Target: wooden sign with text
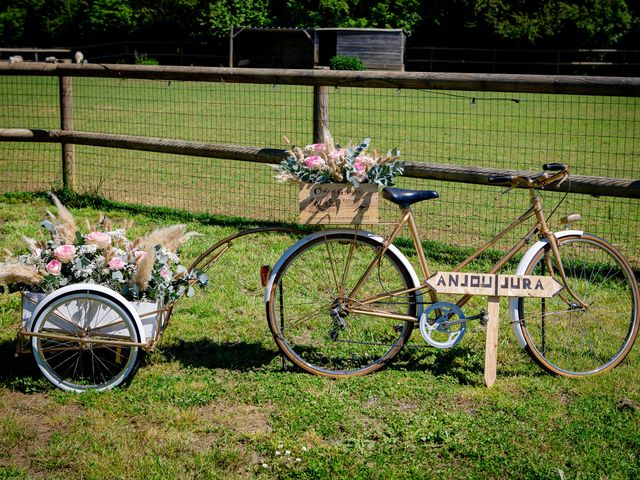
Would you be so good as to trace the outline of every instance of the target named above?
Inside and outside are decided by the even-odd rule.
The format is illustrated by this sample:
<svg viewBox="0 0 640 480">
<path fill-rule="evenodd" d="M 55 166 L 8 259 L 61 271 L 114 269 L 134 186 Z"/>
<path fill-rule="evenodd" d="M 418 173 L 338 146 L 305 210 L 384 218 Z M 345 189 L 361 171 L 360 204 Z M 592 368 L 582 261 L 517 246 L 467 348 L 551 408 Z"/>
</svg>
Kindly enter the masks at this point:
<svg viewBox="0 0 640 480">
<path fill-rule="evenodd" d="M 300 223 L 307 224 L 378 224 L 378 185 L 368 183 L 362 184 L 357 188 L 350 184 L 326 183 L 328 184 L 305 184 L 301 186 L 299 198 L 300 204 Z"/>
<path fill-rule="evenodd" d="M 461 294 L 503 297 L 552 297 L 564 287 L 553 278 L 548 276 L 513 275 L 468 273 L 456 272 L 438 272 L 427 280 L 427 284 L 437 293 L 452 294 Z"/>
</svg>

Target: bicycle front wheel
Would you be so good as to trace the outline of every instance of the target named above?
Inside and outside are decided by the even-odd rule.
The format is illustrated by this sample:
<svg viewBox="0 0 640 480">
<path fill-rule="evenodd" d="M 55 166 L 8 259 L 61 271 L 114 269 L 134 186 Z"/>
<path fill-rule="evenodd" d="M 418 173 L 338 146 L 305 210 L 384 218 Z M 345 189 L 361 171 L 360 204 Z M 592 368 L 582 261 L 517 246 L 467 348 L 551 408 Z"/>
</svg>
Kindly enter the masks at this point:
<svg viewBox="0 0 640 480">
<path fill-rule="evenodd" d="M 302 240 L 286 254 L 283 261 L 273 272 L 273 281 L 268 296 L 267 311 L 269 326 L 280 349 L 294 364 L 311 373 L 332 377 L 345 377 L 370 373 L 384 366 L 399 352 L 411 334 L 416 315 L 418 292 L 405 292 L 418 286 L 415 274 L 406 259 L 395 248 L 389 249 L 381 256 L 382 244 L 379 238 L 362 232 L 346 231 L 333 231 L 313 235 Z M 353 290 L 368 269 L 368 276 L 352 296 Z M 395 314 L 405 315 L 404 319 L 388 318 Z"/>
<path fill-rule="evenodd" d="M 639 314 L 639 296 L 637 283 L 631 268 L 620 252 L 604 240 L 588 234 L 558 238 L 559 252 L 568 282 L 567 288 L 552 298 L 533 298 L 519 299 L 518 306 L 522 329 L 528 353 L 545 369 L 555 374 L 571 377 L 583 376 L 608 371 L 620 363 L 630 351 L 638 332 Z M 558 270 L 558 263 L 547 244 L 536 253 L 526 268 L 524 274 L 553 276 L 558 282 L 563 283 Z"/>
</svg>

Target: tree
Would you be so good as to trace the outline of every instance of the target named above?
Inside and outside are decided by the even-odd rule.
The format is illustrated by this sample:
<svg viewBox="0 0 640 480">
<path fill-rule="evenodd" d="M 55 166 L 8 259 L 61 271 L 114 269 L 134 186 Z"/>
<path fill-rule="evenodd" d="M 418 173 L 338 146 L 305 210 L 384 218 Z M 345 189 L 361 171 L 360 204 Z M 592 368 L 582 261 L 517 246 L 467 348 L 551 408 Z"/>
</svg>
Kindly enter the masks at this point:
<svg viewBox="0 0 640 480">
<path fill-rule="evenodd" d="M 116 36 L 129 34 L 135 31 L 136 23 L 133 10 L 128 0 L 95 0 L 89 3 L 86 13 L 86 24 L 88 35 L 95 39 L 102 39 L 107 36 L 111 37 Z"/>
<path fill-rule="evenodd" d="M 290 26 L 301 27 L 388 28 L 402 28 L 409 32 L 418 27 L 423 20 L 422 11 L 422 3 L 418 0 L 378 0 L 373 2 L 365 0 L 287 0 L 282 8 L 277 8 L 274 4 L 273 11 L 279 24 Z"/>
<path fill-rule="evenodd" d="M 172 38 L 170 39 L 185 40 L 199 38 L 200 32 L 198 17 L 201 7 L 199 0 L 132 0 L 132 6 L 137 22 L 136 36 L 143 39 Z"/>
<path fill-rule="evenodd" d="M 540 45 L 572 47 L 604 47 L 613 46 L 630 31 L 632 24 L 632 16 L 624 0 L 578 0 L 568 1 L 548 0 L 540 2 L 532 2 L 524 0 L 468 0 L 468 4 L 473 8 L 475 19 L 474 30 L 488 33 L 498 39 L 528 46 Z"/>
<path fill-rule="evenodd" d="M 26 26 L 28 13 L 26 9 L 18 6 L 8 6 L 4 11 L 0 12 L 0 39 L 2 39 L 2 43 L 9 45 L 18 44 L 23 37 Z"/>
<path fill-rule="evenodd" d="M 202 32 L 205 37 L 220 37 L 228 35 L 232 26 L 250 26 L 257 27 L 271 25 L 271 18 L 268 4 L 268 0 L 215 0 L 204 5 L 199 22 Z"/>
</svg>

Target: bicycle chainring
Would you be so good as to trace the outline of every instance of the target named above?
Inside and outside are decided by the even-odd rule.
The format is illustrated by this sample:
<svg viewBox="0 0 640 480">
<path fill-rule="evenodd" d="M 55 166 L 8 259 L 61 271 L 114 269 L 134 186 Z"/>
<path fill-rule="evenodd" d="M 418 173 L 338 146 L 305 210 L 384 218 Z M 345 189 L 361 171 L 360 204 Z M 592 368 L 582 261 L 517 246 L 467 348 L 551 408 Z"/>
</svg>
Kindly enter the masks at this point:
<svg viewBox="0 0 640 480">
<path fill-rule="evenodd" d="M 444 349 L 454 347 L 462 338 L 466 330 L 466 322 L 462 321 L 465 317 L 461 309 L 455 304 L 448 302 L 435 302 L 425 309 L 421 316 L 419 324 L 421 334 L 426 342 L 434 347 Z"/>
</svg>

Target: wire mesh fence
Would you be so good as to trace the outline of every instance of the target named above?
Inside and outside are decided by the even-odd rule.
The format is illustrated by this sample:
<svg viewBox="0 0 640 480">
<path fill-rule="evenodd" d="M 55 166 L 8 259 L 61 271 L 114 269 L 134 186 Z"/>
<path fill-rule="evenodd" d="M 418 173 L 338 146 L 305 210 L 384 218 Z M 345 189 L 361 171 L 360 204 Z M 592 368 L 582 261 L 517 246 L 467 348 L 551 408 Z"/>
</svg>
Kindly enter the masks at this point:
<svg viewBox="0 0 640 480">
<path fill-rule="evenodd" d="M 409 161 L 538 171 L 543 163 L 558 161 L 569 164 L 576 174 L 633 179 L 640 178 L 637 158 L 640 146 L 640 99 L 633 97 L 351 87 L 329 87 L 329 125 L 335 140 L 344 145 L 371 136 L 373 146 L 382 151 L 397 146 Z M 284 134 L 295 144 L 304 145 L 313 141 L 313 86 L 280 84 L 276 75 L 272 84 L 78 77 L 73 78 L 73 113 L 75 130 L 284 149 Z M 265 164 L 78 145 L 76 149 L 77 192 L 100 195 L 112 200 L 273 221 L 297 222 L 297 187 L 275 183 L 273 170 Z M 462 247 L 480 246 L 529 206 L 527 192 L 518 190 L 502 196 L 499 188 L 404 177 L 397 182 L 399 187 L 437 189 L 442 197 L 414 207 L 425 238 Z M 60 125 L 58 76 L 0 76 L 0 128 L 59 129 Z M 555 217 L 579 211 L 585 220 L 577 227 L 608 238 L 624 252 L 636 267 L 640 266 L 639 201 L 634 199 L 569 194 Z M 61 147 L 57 144 L 0 142 L 0 191 L 39 191 L 62 187 Z M 544 194 L 549 213 L 565 195 L 549 191 Z M 392 205 L 382 205 L 382 222 L 394 221 L 398 213 Z"/>
</svg>

